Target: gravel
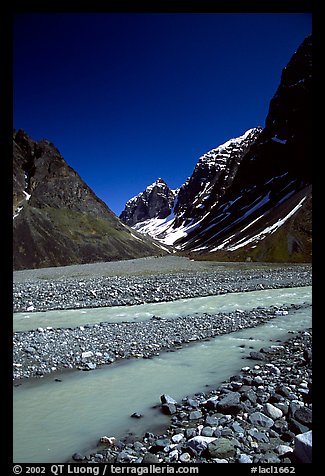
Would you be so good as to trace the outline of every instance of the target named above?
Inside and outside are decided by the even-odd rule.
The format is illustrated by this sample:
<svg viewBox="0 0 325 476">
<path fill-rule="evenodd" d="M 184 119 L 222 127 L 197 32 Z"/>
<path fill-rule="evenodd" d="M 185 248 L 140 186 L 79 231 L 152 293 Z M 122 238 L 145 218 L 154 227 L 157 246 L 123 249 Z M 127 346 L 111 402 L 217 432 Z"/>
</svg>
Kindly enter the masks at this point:
<svg viewBox="0 0 325 476">
<path fill-rule="evenodd" d="M 230 264 L 214 264 L 193 262 L 187 259 L 167 257 L 164 262 L 164 258 L 134 260 L 130 262 L 119 262 L 120 269 L 116 264 L 103 263 L 99 264 L 74 266 L 61 268 L 62 272 L 55 268 L 48 268 L 44 270 L 37 270 L 19 271 L 14 273 L 13 296 L 13 306 L 14 312 L 30 312 L 60 309 L 73 309 L 95 307 L 116 306 L 168 301 L 187 298 L 256 290 L 305 286 L 312 285 L 311 265 L 275 266 L 248 266 L 242 263 Z M 126 267 L 128 263 L 133 273 L 139 273 L 139 275 L 119 276 L 96 275 L 95 270 L 109 269 L 110 273 L 117 272 Z M 187 271 L 175 272 L 177 266 L 182 270 L 187 266 Z M 205 271 L 207 266 L 211 266 L 212 271 Z M 89 274 L 89 267 L 94 271 L 94 275 Z"/>
</svg>

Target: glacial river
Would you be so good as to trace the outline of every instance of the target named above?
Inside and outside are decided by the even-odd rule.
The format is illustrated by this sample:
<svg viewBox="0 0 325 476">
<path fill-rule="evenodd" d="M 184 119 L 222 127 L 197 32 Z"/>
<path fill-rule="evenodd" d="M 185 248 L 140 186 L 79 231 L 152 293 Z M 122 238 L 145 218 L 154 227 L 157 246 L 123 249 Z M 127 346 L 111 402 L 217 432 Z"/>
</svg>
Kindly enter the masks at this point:
<svg viewBox="0 0 325 476">
<path fill-rule="evenodd" d="M 156 431 L 168 424 L 170 419 L 153 406 L 160 404 L 160 395 L 166 392 L 178 400 L 200 391 L 215 388 L 223 381 L 246 365 L 251 365 L 251 361 L 244 359 L 252 349 L 258 350 L 276 340 L 290 337 L 287 332 L 301 330 L 312 326 L 311 307 L 277 317 L 258 327 L 243 330 L 185 346 L 176 352 L 166 352 L 152 359 L 140 359 L 117 362 L 90 372 L 72 371 L 48 376 L 38 380 L 28 381 L 13 389 L 14 462 L 35 463 L 61 463 L 67 461 L 76 452 L 87 452 L 96 447 L 99 438 L 104 435 L 122 437 L 131 432 L 140 436 L 146 431 Z M 254 307 L 306 302 L 311 303 L 311 286 L 302 288 L 269 290 L 254 292 L 230 294 L 215 297 L 218 301 L 217 311 L 227 312 L 234 309 L 246 309 Z M 184 306 L 182 312 L 189 314 L 193 312 L 212 312 L 199 306 L 208 297 L 186 300 L 176 305 Z M 168 307 L 167 316 L 173 303 L 159 303 L 159 311 L 155 310 L 154 314 L 164 316 L 164 306 Z M 63 310 L 60 319 L 62 323 L 66 318 L 72 326 L 83 323 L 75 315 L 73 323 L 63 314 L 72 312 Z M 140 420 L 129 417 L 135 411 L 145 415 Z M 92 311 L 88 310 L 87 322 L 92 322 Z M 107 313 L 94 319 L 107 320 Z M 121 320 L 135 320 L 129 314 Z M 107 312 L 107 308 L 93 312 Z M 56 382 L 54 378 L 60 378 L 62 382 Z M 126 312 L 126 308 L 121 308 L 120 312 Z"/>
<path fill-rule="evenodd" d="M 113 323 L 125 321 L 131 321 L 135 322 L 148 320 L 154 315 L 166 318 L 174 318 L 192 313 L 206 313 L 229 312 L 239 309 L 245 310 L 260 306 L 279 306 L 283 304 L 303 302 L 305 297 L 309 298 L 312 286 L 302 287 L 264 290 L 226 294 L 196 298 L 183 299 L 169 302 L 153 303 L 130 306 L 121 306 L 94 308 L 45 311 L 46 312 L 31 312 L 13 313 L 13 332 L 30 330 L 48 326 L 65 328 L 88 324 L 94 324 L 102 322 L 109 322 Z"/>
</svg>

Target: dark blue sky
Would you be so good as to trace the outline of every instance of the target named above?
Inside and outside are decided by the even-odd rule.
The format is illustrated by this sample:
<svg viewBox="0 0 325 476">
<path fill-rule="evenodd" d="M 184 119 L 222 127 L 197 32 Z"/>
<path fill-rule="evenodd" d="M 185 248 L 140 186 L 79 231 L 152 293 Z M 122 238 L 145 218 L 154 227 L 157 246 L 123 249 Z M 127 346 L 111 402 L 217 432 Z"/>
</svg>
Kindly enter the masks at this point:
<svg viewBox="0 0 325 476">
<path fill-rule="evenodd" d="M 23 129 L 35 140 L 45 138 L 54 143 L 69 165 L 73 167 L 102 200 L 118 215 L 124 207 L 125 202 L 159 177 L 163 178 L 172 189 L 180 186 L 192 172 L 200 155 L 231 138 L 242 134 L 248 129 L 259 125 L 264 126 L 270 100 L 278 87 L 282 70 L 305 37 L 311 33 L 311 14 L 295 13 L 245 13 L 129 14 L 96 13 L 46 14 L 28 13 L 16 15 L 14 23 L 14 127 Z"/>
</svg>

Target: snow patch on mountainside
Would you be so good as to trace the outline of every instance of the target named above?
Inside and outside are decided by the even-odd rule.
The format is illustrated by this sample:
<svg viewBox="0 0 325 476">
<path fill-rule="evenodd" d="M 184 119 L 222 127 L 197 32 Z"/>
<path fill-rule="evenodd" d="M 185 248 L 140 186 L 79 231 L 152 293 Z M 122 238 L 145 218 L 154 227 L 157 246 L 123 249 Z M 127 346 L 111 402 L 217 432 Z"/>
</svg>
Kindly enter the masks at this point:
<svg viewBox="0 0 325 476">
<path fill-rule="evenodd" d="M 224 249 L 228 251 L 233 251 L 245 246 L 250 243 L 256 243 L 264 238 L 268 235 L 273 233 L 281 227 L 290 217 L 294 215 L 301 206 L 307 197 L 303 197 L 300 201 L 287 215 L 270 226 L 267 227 L 257 234 L 248 238 L 247 236 L 239 240 L 236 244 L 231 246 L 227 246 L 231 239 L 235 235 L 233 235 L 227 239 L 222 243 L 216 247 L 210 250 L 210 252 L 214 252 L 218 250 Z M 262 215 L 256 219 L 243 229 L 242 232 L 249 228 L 260 219 L 264 216 Z"/>
</svg>

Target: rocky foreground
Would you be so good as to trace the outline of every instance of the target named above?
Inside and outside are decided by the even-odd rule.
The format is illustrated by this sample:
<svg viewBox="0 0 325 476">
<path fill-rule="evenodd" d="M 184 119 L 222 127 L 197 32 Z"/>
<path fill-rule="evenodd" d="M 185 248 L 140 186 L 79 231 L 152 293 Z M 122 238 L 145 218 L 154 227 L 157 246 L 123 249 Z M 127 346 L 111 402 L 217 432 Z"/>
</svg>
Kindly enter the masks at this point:
<svg viewBox="0 0 325 476">
<path fill-rule="evenodd" d="M 82 462 L 139 463 L 273 463 L 291 464 L 311 462 L 312 408 L 312 330 L 299 332 L 287 342 L 262 349 L 259 353 L 253 352 L 238 375 L 233 376 L 216 390 L 184 398 L 181 402 L 177 402 L 169 395 L 161 395 L 161 411 L 171 415 L 171 423 L 164 435 L 145 434 L 142 439 L 136 440 L 130 435 L 121 441 L 115 441 L 114 435 L 104 436 L 100 439 L 98 451 L 87 456 L 75 453 L 71 460 Z M 135 414 L 131 416 L 140 418 L 142 415 Z"/>
</svg>

